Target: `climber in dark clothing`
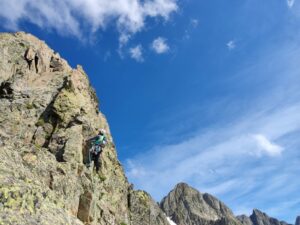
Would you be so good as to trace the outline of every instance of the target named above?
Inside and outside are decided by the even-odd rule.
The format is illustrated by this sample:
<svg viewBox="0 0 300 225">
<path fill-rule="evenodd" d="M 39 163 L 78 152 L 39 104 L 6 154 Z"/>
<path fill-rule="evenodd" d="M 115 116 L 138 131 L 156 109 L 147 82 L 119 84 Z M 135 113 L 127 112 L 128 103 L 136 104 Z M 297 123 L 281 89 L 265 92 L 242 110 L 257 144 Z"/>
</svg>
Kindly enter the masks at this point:
<svg viewBox="0 0 300 225">
<path fill-rule="evenodd" d="M 89 156 L 87 165 L 89 168 L 91 161 L 94 161 L 94 164 L 96 168 L 96 172 L 98 172 L 100 167 L 99 158 L 103 148 L 104 148 L 107 143 L 107 140 L 105 134 L 105 130 L 103 129 L 101 129 L 98 134 L 94 137 L 88 140 L 92 145 L 92 146 L 89 150 Z"/>
</svg>

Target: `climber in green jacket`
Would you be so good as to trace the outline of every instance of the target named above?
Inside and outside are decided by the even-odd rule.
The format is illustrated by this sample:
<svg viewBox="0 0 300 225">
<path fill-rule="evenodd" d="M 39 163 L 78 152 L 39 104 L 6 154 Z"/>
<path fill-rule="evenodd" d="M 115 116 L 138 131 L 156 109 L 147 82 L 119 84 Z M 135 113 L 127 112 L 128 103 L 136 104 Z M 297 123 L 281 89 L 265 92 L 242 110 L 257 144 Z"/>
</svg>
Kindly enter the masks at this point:
<svg viewBox="0 0 300 225">
<path fill-rule="evenodd" d="M 87 166 L 89 167 L 92 160 L 93 161 L 96 168 L 96 172 L 98 172 L 100 167 L 99 158 L 103 148 L 105 147 L 107 143 L 107 139 L 105 135 L 106 131 L 103 129 L 101 129 L 98 134 L 94 137 L 89 139 L 88 142 L 89 142 L 93 145 L 92 146 L 89 150 L 89 154 Z"/>
</svg>

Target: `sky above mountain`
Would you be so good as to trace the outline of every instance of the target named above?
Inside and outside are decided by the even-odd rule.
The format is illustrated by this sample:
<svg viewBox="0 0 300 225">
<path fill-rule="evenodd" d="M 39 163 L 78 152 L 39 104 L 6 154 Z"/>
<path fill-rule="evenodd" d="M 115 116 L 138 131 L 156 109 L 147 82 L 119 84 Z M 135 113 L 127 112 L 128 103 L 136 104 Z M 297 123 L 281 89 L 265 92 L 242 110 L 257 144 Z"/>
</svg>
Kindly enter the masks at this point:
<svg viewBox="0 0 300 225">
<path fill-rule="evenodd" d="M 44 40 L 73 66 L 81 64 L 89 75 L 92 84 L 95 88 L 100 99 L 100 108 L 107 115 L 118 151 L 119 157 L 125 167 L 127 175 L 135 187 L 150 192 L 158 201 L 179 182 L 184 181 L 203 192 L 214 194 L 228 205 L 237 214 L 250 214 L 253 208 L 258 208 L 272 216 L 293 223 L 300 210 L 300 178 L 300 65 L 300 3 L 296 0 L 209 0 L 71 0 L 30 1 L 26 0 L 0 0 L 0 31 L 24 31 L 29 32 Z"/>
</svg>

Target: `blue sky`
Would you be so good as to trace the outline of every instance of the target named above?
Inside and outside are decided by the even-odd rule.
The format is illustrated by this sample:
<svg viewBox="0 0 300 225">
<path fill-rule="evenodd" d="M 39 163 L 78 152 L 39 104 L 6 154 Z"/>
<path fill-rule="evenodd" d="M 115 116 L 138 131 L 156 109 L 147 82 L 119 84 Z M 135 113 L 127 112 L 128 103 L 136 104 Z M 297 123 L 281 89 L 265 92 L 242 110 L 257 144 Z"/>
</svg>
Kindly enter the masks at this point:
<svg viewBox="0 0 300 225">
<path fill-rule="evenodd" d="M 272 216 L 293 223 L 300 210 L 299 174 L 300 170 L 300 97 L 300 3 L 296 0 L 209 0 L 154 0 L 150 1 L 128 0 L 103 1 L 97 0 L 57 0 L 33 2 L 28 0 L 0 0 L 0 31 L 23 30 L 32 33 L 45 41 L 73 65 L 82 64 L 100 98 L 100 108 L 107 116 L 118 150 L 119 157 L 125 167 L 127 175 L 136 188 L 145 189 L 158 201 L 179 182 L 184 181 L 203 192 L 214 194 L 228 205 L 237 214 L 250 214 L 253 208 L 258 208 Z"/>
</svg>

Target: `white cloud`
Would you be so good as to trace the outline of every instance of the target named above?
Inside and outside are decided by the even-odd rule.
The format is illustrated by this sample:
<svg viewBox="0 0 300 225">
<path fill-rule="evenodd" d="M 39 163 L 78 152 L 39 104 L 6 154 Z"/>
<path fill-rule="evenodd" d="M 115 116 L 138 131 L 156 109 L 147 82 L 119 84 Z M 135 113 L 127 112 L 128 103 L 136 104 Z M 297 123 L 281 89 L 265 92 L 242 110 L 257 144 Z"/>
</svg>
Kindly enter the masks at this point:
<svg viewBox="0 0 300 225">
<path fill-rule="evenodd" d="M 199 20 L 194 18 L 190 19 L 189 25 L 187 27 L 184 32 L 183 39 L 184 40 L 189 40 L 191 37 L 191 35 L 193 31 L 194 30 L 198 27 L 199 23 Z"/>
<path fill-rule="evenodd" d="M 229 41 L 227 44 L 226 43 L 228 49 L 231 50 L 235 49 L 236 48 L 236 44 L 234 40 Z"/>
<path fill-rule="evenodd" d="M 127 44 L 131 36 L 128 34 L 122 33 L 119 38 L 119 43 L 121 48 L 122 47 Z"/>
<path fill-rule="evenodd" d="M 295 0 L 287 0 L 287 4 L 289 8 L 292 8 L 294 6 L 295 2 Z"/>
<path fill-rule="evenodd" d="M 162 54 L 168 52 L 170 48 L 169 47 L 167 43 L 165 38 L 159 37 L 155 39 L 152 43 L 152 49 L 158 54 Z"/>
<path fill-rule="evenodd" d="M 73 35 L 82 38 L 84 31 L 93 32 L 104 29 L 113 23 L 121 34 L 133 34 L 142 30 L 145 25 L 145 21 L 147 17 L 161 17 L 167 20 L 171 13 L 177 10 L 178 6 L 175 0 L 151 0 L 147 1 L 135 0 L 112 0 L 108 1 L 104 0 L 55 0 L 41 1 L 19 0 L 11 0 L 7 1 L 0 1 L 0 17 L 4 26 L 9 29 L 13 30 L 17 30 L 21 21 L 28 21 L 42 28 L 51 29 L 55 30 L 61 34 L 66 35 Z"/>
<path fill-rule="evenodd" d="M 283 151 L 283 147 L 280 146 L 273 143 L 264 136 L 265 135 L 259 134 L 255 134 L 257 135 L 253 135 L 253 137 L 256 141 L 260 149 L 263 153 L 265 153 L 270 156 L 276 156 L 281 155 L 282 151 Z"/>
<path fill-rule="evenodd" d="M 298 188 L 294 185 L 290 187 L 285 187 L 288 180 L 296 180 L 297 163 L 300 163 L 298 158 L 287 158 L 288 154 L 281 157 L 272 157 L 278 155 L 282 152 L 282 147 L 276 145 L 263 136 L 258 134 L 264 133 L 272 140 L 281 140 L 285 142 L 291 142 L 289 138 L 285 139 L 285 135 L 300 132 L 300 102 L 296 105 L 285 108 L 272 113 L 265 113 L 259 112 L 255 115 L 248 115 L 243 119 L 218 128 L 216 127 L 197 132 L 190 138 L 174 144 L 156 146 L 148 151 L 130 160 L 130 168 L 127 161 L 125 165 L 126 173 L 130 181 L 134 183 L 137 188 L 146 190 L 154 196 L 158 201 L 179 182 L 186 182 L 203 192 L 207 192 L 219 197 L 235 210 L 242 208 L 248 209 L 252 207 L 258 207 L 259 202 L 271 201 L 266 194 L 271 192 L 280 199 L 283 190 L 290 188 L 290 193 L 294 193 Z M 267 159 L 261 157 L 257 157 L 259 153 L 267 155 L 271 157 Z M 251 196 L 252 201 L 244 200 L 245 196 Z M 288 178 L 284 176 L 280 178 L 281 174 L 289 174 Z M 256 133 L 255 140 L 253 135 L 249 135 L 249 133 Z M 293 162 L 286 166 L 286 161 Z M 295 183 L 299 185 L 299 181 Z"/>
<path fill-rule="evenodd" d="M 139 62 L 143 62 L 144 61 L 143 56 L 142 50 L 142 46 L 140 44 L 134 47 L 129 49 L 129 50 L 131 57 L 132 58 Z"/>
</svg>

